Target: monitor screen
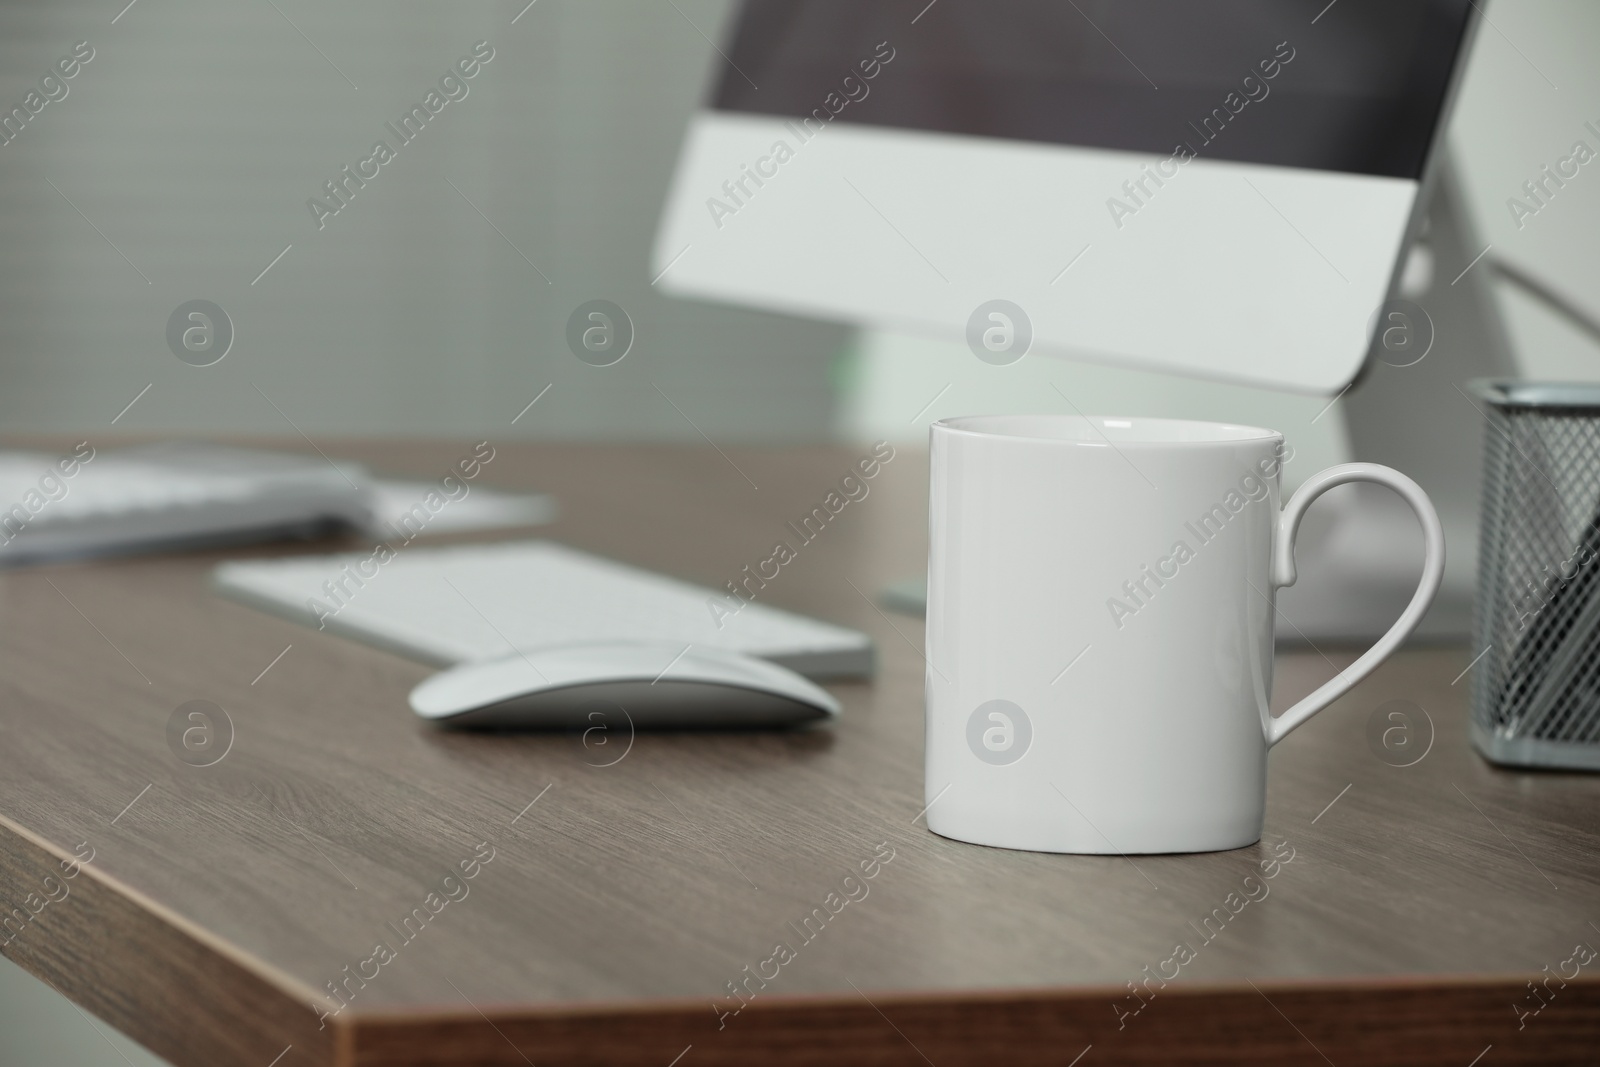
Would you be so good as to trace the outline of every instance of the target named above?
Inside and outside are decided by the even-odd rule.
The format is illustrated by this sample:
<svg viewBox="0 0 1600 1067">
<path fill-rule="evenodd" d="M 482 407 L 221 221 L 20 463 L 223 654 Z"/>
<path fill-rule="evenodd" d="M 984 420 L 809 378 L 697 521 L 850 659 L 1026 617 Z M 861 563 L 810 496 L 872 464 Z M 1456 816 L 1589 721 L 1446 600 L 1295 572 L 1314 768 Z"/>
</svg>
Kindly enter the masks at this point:
<svg viewBox="0 0 1600 1067">
<path fill-rule="evenodd" d="M 891 0 L 746 0 L 739 13 L 713 103 L 714 108 L 824 122 L 838 121 L 956 134 L 1162 154 L 1189 151 L 1196 157 L 1415 179 L 1420 178 L 1467 28 L 1472 0 L 1180 0 Z"/>
</svg>

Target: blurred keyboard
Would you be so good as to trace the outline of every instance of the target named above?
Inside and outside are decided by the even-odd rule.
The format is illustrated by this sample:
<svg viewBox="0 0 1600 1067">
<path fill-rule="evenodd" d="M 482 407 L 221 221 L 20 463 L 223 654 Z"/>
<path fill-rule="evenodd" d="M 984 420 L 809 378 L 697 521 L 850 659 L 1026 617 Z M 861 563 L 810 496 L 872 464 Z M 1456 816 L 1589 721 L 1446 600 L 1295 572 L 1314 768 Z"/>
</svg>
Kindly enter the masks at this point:
<svg viewBox="0 0 1600 1067">
<path fill-rule="evenodd" d="M 320 458 L 195 443 L 170 443 L 97 452 L 88 444 L 61 454 L 0 452 L 0 565 L 57 559 L 258 542 L 287 537 L 315 537 L 339 526 L 368 527 L 372 522 L 372 491 L 364 469 L 354 464 L 335 465 Z"/>
<path fill-rule="evenodd" d="M 669 642 L 734 651 L 767 659 L 814 678 L 868 677 L 874 670 L 873 642 L 861 632 L 757 603 L 745 603 L 734 613 L 711 610 L 731 600 L 718 591 L 591 555 L 547 540 L 402 550 L 381 556 L 365 553 L 223 563 L 214 572 L 219 591 L 252 605 L 438 665 L 496 659 L 514 652 L 560 645 L 630 641 Z"/>
</svg>

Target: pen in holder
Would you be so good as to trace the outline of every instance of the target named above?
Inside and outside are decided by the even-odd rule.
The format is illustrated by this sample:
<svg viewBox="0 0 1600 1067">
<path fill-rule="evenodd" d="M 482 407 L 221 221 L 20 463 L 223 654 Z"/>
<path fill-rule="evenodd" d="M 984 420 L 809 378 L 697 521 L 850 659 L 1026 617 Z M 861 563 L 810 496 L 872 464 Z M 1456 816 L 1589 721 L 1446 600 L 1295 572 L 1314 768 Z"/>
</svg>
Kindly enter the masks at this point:
<svg viewBox="0 0 1600 1067">
<path fill-rule="evenodd" d="M 1600 770 L 1600 384 L 1477 381 L 1471 388 L 1485 403 L 1486 433 L 1475 648 L 1483 650 L 1481 663 L 1473 673 L 1472 739 L 1488 760 L 1505 765 Z"/>
</svg>

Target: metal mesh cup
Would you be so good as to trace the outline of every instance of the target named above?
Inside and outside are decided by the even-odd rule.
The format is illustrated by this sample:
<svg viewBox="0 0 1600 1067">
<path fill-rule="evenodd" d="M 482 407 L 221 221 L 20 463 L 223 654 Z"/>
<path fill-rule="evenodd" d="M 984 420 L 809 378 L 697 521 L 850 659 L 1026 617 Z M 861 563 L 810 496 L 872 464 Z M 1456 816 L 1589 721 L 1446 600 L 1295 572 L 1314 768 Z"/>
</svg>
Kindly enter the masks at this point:
<svg viewBox="0 0 1600 1067">
<path fill-rule="evenodd" d="M 1474 673 L 1472 738 L 1483 756 L 1499 764 L 1600 770 L 1600 385 L 1475 381 L 1471 388 L 1482 401 L 1490 426 L 1486 435 L 1474 648 L 1486 650 Z"/>
</svg>

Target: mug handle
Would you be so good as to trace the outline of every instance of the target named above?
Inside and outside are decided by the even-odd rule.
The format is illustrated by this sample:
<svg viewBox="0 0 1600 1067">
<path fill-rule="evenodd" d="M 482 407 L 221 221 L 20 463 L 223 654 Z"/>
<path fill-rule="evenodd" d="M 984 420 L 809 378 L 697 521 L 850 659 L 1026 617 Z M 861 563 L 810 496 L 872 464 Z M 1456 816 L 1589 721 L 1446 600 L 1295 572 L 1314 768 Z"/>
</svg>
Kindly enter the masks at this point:
<svg viewBox="0 0 1600 1067">
<path fill-rule="evenodd" d="M 1441 523 L 1428 496 L 1414 480 L 1390 467 L 1369 463 L 1351 463 L 1334 466 L 1313 476 L 1301 486 L 1279 515 L 1274 542 L 1271 579 L 1275 589 L 1292 585 L 1297 576 L 1293 550 L 1301 518 L 1315 499 L 1332 487 L 1361 480 L 1387 486 L 1401 495 L 1414 511 L 1424 534 L 1424 558 L 1422 578 L 1409 604 L 1385 635 L 1343 671 L 1275 719 L 1270 719 L 1266 734 L 1269 748 L 1365 678 L 1408 637 L 1430 605 L 1441 584 L 1445 560 L 1445 546 Z"/>
</svg>

